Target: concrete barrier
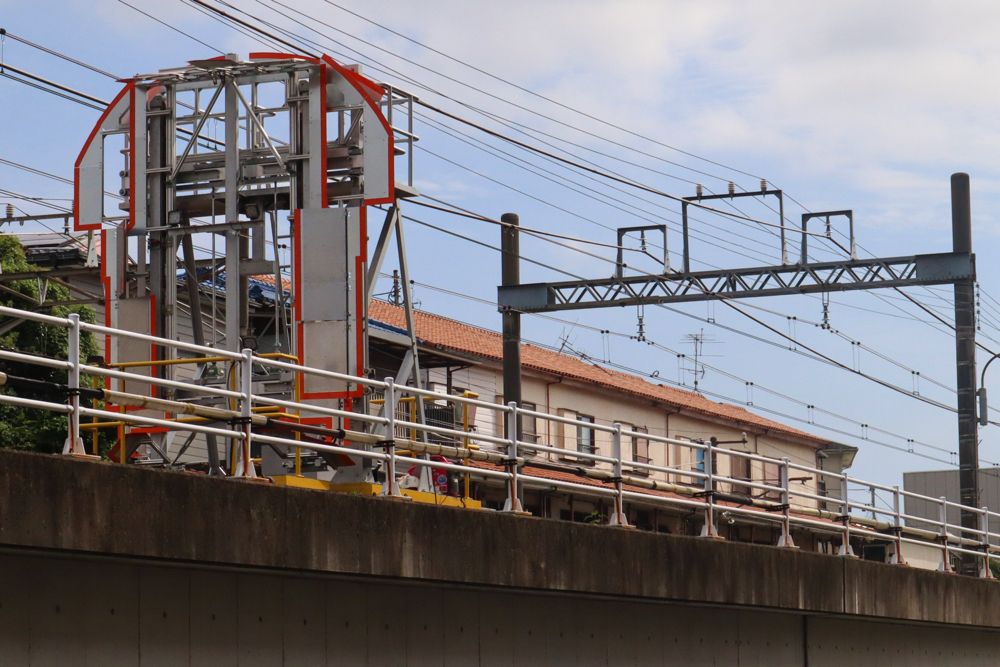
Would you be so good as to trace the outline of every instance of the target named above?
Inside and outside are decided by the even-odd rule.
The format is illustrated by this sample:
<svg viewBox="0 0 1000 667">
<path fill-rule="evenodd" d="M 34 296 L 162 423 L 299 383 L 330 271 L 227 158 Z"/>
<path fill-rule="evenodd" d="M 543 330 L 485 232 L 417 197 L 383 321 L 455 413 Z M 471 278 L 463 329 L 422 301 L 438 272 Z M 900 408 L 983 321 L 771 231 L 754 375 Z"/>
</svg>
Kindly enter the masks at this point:
<svg viewBox="0 0 1000 667">
<path fill-rule="evenodd" d="M 164 561 L 213 567 L 232 567 L 504 589 L 766 609 L 810 615 L 837 615 L 1000 629 L 1000 586 L 996 582 L 787 549 L 637 531 L 290 488 L 20 452 L 0 451 L 0 543 L 1 547 Z"/>
</svg>

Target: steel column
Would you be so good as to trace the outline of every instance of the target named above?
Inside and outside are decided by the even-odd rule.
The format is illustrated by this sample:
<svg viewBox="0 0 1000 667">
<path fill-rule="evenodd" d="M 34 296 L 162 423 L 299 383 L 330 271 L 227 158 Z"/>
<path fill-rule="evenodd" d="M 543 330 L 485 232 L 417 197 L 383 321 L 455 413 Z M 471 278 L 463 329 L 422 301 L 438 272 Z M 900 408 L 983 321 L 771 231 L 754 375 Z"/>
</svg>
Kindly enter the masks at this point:
<svg viewBox="0 0 1000 667">
<path fill-rule="evenodd" d="M 240 171 L 239 154 L 239 100 L 233 89 L 236 84 L 231 78 L 227 83 L 225 106 L 225 177 L 224 206 L 225 223 L 232 223 L 239 219 L 239 201 L 238 192 Z M 227 230 L 225 236 L 225 278 L 226 286 L 225 309 L 225 338 L 226 350 L 240 351 L 240 330 L 241 312 L 247 296 L 238 292 L 240 273 L 239 267 L 240 251 L 240 232 L 236 230 Z"/>
<path fill-rule="evenodd" d="M 615 421 L 613 425 L 614 431 L 612 435 L 612 456 L 615 460 L 613 465 L 614 469 L 613 481 L 616 493 L 614 503 L 614 509 L 609 520 L 609 525 L 627 528 L 631 527 L 628 522 L 624 509 L 623 468 L 622 439 L 622 424 Z"/>
<path fill-rule="evenodd" d="M 502 310 L 503 395 L 505 404 L 515 403 L 520 406 L 522 400 L 521 379 L 520 344 L 521 338 L 520 313 L 512 308 Z M 501 220 L 504 224 L 501 228 L 502 285 L 506 287 L 520 285 L 519 268 L 519 215 L 512 213 L 506 213 L 501 216 Z M 518 418 L 515 422 L 516 431 L 505 435 L 509 438 L 520 438 L 522 434 L 521 422 Z"/>
<path fill-rule="evenodd" d="M 975 273 L 954 283 L 955 333 L 956 355 L 960 501 L 963 506 L 971 508 L 979 507 L 978 462 L 978 424 L 977 419 L 975 337 Z M 963 253 L 972 253 L 970 182 L 968 174 L 956 173 L 951 176 L 953 251 Z M 962 510 L 961 523 L 964 528 L 977 529 L 978 517 L 973 510 Z M 974 557 L 962 557 L 963 571 L 974 575 L 976 566 Z M 975 534 L 967 533 L 963 537 L 973 538 Z"/>
<path fill-rule="evenodd" d="M 68 331 L 68 359 L 70 366 L 67 375 L 67 396 L 70 410 L 67 414 L 68 428 L 68 433 L 63 449 L 63 454 L 85 455 L 86 453 L 83 442 L 80 436 L 80 364 L 80 336 L 81 332 L 79 314 L 72 312 L 69 316 L 70 324 Z"/>
<path fill-rule="evenodd" d="M 703 472 L 704 474 L 702 495 L 705 501 L 704 522 L 701 533 L 702 537 L 721 539 L 715 520 L 715 497 L 716 493 L 714 463 L 716 438 L 712 437 L 705 443 Z"/>
<path fill-rule="evenodd" d="M 520 498 L 521 491 L 518 480 L 518 437 L 515 435 L 519 429 L 520 419 L 518 404 L 512 400 L 506 403 L 510 411 L 506 414 L 507 451 L 507 456 L 504 462 L 510 477 L 507 483 L 508 496 L 503 507 L 503 512 L 524 513 L 523 507 Z"/>
</svg>

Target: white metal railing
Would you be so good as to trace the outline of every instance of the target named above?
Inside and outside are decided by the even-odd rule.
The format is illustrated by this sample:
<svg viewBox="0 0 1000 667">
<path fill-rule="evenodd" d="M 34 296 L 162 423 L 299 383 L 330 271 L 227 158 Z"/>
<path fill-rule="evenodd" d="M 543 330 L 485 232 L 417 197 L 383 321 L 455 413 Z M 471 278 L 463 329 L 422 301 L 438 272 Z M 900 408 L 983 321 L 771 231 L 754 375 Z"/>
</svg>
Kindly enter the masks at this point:
<svg viewBox="0 0 1000 667">
<path fill-rule="evenodd" d="M 324 370 L 282 360 L 257 356 L 247 349 L 239 353 L 82 322 L 76 314 L 63 318 L 0 306 L 0 316 L 32 320 L 68 330 L 68 359 L 51 359 L 12 350 L 0 350 L 0 360 L 67 371 L 64 403 L 0 393 L 0 403 L 60 413 L 67 416 L 67 436 L 63 454 L 86 454 L 80 433 L 83 416 L 227 438 L 234 452 L 230 474 L 241 477 L 257 476 L 250 452 L 252 443 L 349 455 L 380 462 L 385 476 L 383 495 L 400 496 L 396 465 L 436 468 L 503 482 L 507 490 L 504 511 L 523 512 L 521 500 L 524 489 L 557 489 L 609 499 L 613 506 L 608 523 L 628 527 L 624 503 L 691 509 L 702 514 L 704 537 L 718 537 L 718 513 L 777 524 L 780 529 L 779 546 L 793 547 L 792 526 L 839 537 L 841 555 L 853 556 L 851 542 L 859 539 L 894 545 L 893 563 L 902 563 L 903 544 L 931 546 L 940 551 L 940 570 L 951 571 L 953 554 L 977 558 L 980 576 L 990 577 L 990 561 L 1000 559 L 1000 534 L 990 531 L 990 520 L 1000 520 L 1000 513 L 931 497 L 778 458 L 721 447 L 714 438 L 704 441 L 681 440 L 613 425 L 585 422 L 518 407 L 396 384 L 392 377 L 381 381 Z M 79 353 L 82 332 L 139 340 L 166 348 L 227 360 L 238 380 L 236 389 L 188 383 L 81 363 Z M 610 437 L 609 454 L 571 450 L 532 442 L 401 419 L 397 407 L 409 395 L 492 411 L 507 434 L 517 434 L 520 417 L 590 429 Z M 385 407 L 382 414 L 369 414 L 252 393 L 253 366 L 349 382 L 381 394 Z M 351 428 L 334 430 L 343 444 L 326 444 L 273 434 L 271 419 L 253 410 L 270 407 L 350 421 Z M 175 400 L 80 387 L 83 375 L 195 392 L 201 397 L 215 398 L 225 409 Z M 568 457 L 587 464 L 581 472 L 589 484 L 525 473 L 522 451 Z M 623 438 L 640 438 L 657 447 L 690 449 L 696 468 L 633 460 L 622 449 Z M 746 478 L 720 474 L 718 460 L 745 461 L 744 469 L 778 470 L 777 480 Z M 838 499 L 791 484 L 792 473 L 803 474 L 813 483 L 837 479 L 843 491 Z M 141 413 L 100 409 L 81 405 L 81 394 L 98 393 L 107 402 L 147 408 Z M 851 486 L 892 495 L 888 508 L 850 500 L 848 491 Z M 901 509 L 906 498 L 937 506 L 937 520 L 908 514 Z M 399 432 L 434 434 L 455 445 L 432 444 L 398 437 Z M 948 509 L 973 514 L 978 522 L 975 528 L 949 523 Z M 18 378 L 0 372 L 0 384 L 17 384 Z M 201 423 L 170 416 L 192 412 Z M 449 461 L 431 460 L 427 453 L 442 453 Z M 397 446 L 422 455 L 398 455 Z M 630 476 L 627 470 L 643 470 L 643 477 Z M 746 494 L 732 493 L 736 488 L 749 490 Z M 473 460 L 492 465 L 470 465 Z M 485 447 L 470 447 L 472 441 Z"/>
</svg>

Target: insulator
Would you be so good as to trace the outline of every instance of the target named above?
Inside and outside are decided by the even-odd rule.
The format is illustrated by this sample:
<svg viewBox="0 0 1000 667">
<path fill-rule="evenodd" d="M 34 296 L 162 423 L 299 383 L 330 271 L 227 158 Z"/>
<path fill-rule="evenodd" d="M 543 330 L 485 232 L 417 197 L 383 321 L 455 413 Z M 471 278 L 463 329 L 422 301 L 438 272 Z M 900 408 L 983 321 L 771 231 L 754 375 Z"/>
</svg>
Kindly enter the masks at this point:
<svg viewBox="0 0 1000 667">
<path fill-rule="evenodd" d="M 767 189 L 767 184 L 768 186 L 767 180 L 762 178 L 760 181 L 760 188 L 761 192 L 765 192 Z"/>
<path fill-rule="evenodd" d="M 731 196 L 735 195 L 736 188 L 734 182 L 730 181 L 728 184 L 728 194 Z"/>
<path fill-rule="evenodd" d="M 9 203 L 6 206 L 6 217 L 9 219 L 14 217 L 14 209 L 13 204 Z"/>
<path fill-rule="evenodd" d="M 696 183 L 696 196 L 700 197 L 704 196 L 703 195 L 704 190 L 702 184 L 698 183 L 697 185 Z"/>
</svg>

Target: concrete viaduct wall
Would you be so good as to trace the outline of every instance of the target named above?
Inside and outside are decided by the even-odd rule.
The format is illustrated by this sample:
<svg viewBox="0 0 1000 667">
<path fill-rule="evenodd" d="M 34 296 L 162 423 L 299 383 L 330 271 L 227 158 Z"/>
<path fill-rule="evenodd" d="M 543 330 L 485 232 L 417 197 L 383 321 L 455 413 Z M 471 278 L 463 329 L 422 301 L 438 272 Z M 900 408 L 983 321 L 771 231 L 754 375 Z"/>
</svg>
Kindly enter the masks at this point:
<svg viewBox="0 0 1000 667">
<path fill-rule="evenodd" d="M 82 665 L 97 667 L 186 665 L 212 667 L 259 666 L 512 666 L 591 665 L 791 667 L 838 667 L 861 664 L 908 667 L 994 666 L 1000 653 L 1000 634 L 953 627 L 920 626 L 749 609 L 496 590 L 258 571 L 238 571 L 31 554 L 0 556 L 0 666 L 60 667 Z"/>
<path fill-rule="evenodd" d="M 796 551 L 331 494 L 21 453 L 0 451 L 0 665 L 316 664 L 433 665 L 457 664 L 829 665 L 875 660 L 881 665 L 995 665 L 1000 652 L 1000 586 L 992 582 Z"/>
</svg>

